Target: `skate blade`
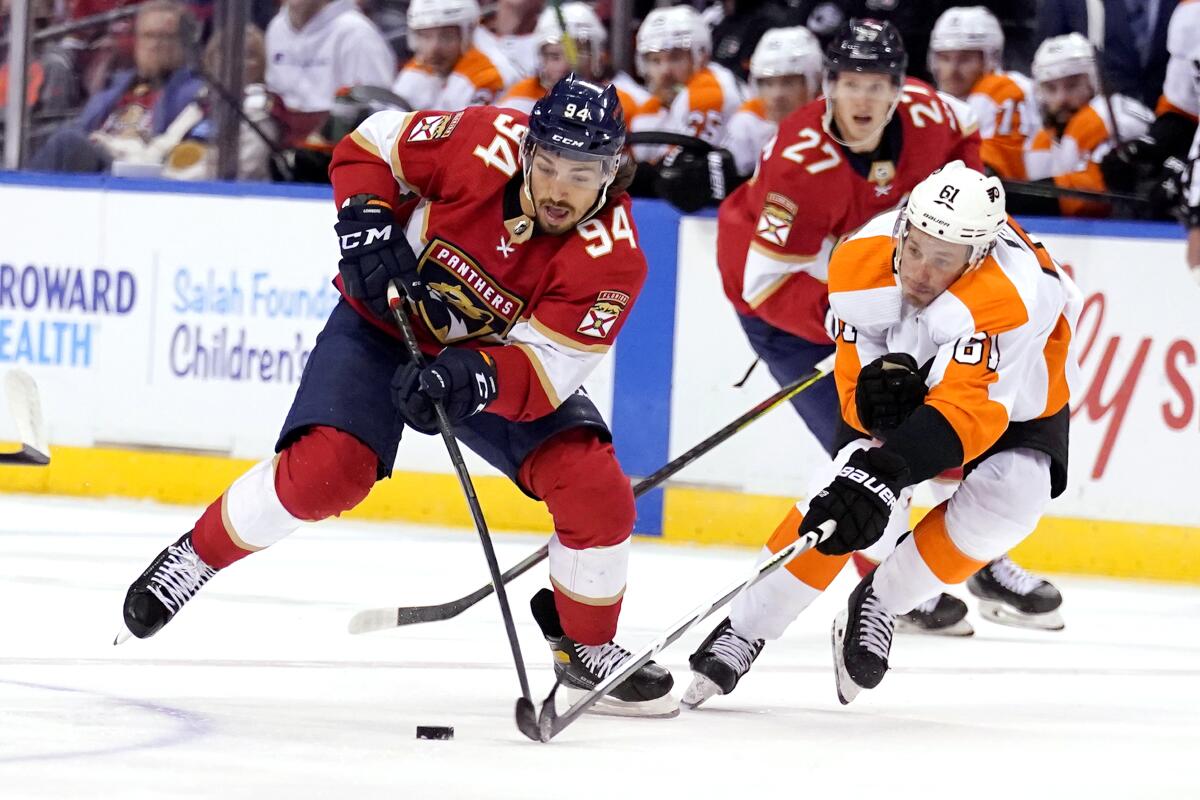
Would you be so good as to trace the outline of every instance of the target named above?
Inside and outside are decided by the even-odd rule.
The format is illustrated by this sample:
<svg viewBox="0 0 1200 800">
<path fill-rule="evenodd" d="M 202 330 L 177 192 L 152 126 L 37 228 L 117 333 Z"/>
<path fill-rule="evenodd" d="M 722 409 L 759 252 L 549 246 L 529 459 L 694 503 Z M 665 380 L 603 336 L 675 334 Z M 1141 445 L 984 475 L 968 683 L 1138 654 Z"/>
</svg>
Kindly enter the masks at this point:
<svg viewBox="0 0 1200 800">
<path fill-rule="evenodd" d="M 679 702 L 669 693 L 662 697 L 652 700 L 634 702 L 620 700 L 606 695 L 589 708 L 586 713 L 607 716 L 655 718 L 672 718 L 679 715 Z M 569 704 L 573 704 L 589 693 L 585 690 L 564 685 Z"/>
<path fill-rule="evenodd" d="M 845 635 L 848 623 L 848 613 L 844 608 L 837 616 L 834 621 L 831 634 L 837 692 L 840 703 L 846 705 L 853 701 L 862 689 L 849 675 L 845 667 L 843 656 L 843 648 Z"/>
<path fill-rule="evenodd" d="M 132 633 L 126 628 L 122 628 L 115 636 L 113 642 L 114 646 L 120 645 L 132 637 Z"/>
<path fill-rule="evenodd" d="M 1058 610 L 1037 614 L 1026 614 L 998 601 L 980 599 L 979 604 L 980 615 L 986 620 L 1003 625 L 1020 628 L 1051 631 L 1058 631 L 1065 629 L 1065 623 Z"/>
<path fill-rule="evenodd" d="M 724 694 L 718 685 L 706 676 L 699 673 L 693 673 L 693 679 L 680 702 L 681 706 L 688 709 L 695 709 L 713 696 Z"/>
<path fill-rule="evenodd" d="M 942 636 L 955 637 L 969 637 L 974 635 L 974 629 L 966 619 L 960 620 L 952 625 L 940 628 L 928 628 L 909 622 L 902 617 L 897 617 L 896 626 L 896 633 Z"/>
</svg>

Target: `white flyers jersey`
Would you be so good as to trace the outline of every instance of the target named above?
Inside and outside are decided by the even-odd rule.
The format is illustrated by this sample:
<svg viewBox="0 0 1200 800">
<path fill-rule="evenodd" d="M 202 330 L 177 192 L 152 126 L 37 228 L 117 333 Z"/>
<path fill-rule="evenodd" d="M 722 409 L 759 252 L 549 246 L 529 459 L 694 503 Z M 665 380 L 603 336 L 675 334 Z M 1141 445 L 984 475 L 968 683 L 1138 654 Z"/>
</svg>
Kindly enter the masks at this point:
<svg viewBox="0 0 1200 800">
<path fill-rule="evenodd" d="M 1156 112 L 1161 115 L 1165 111 L 1174 110 L 1196 119 L 1200 111 L 1200 0 L 1184 0 L 1174 10 L 1169 23 L 1167 41 L 1169 56 L 1162 93 Z"/>
<path fill-rule="evenodd" d="M 413 109 L 423 110 L 434 109 L 454 111 L 471 106 L 492 104 L 499 97 L 504 87 L 503 78 L 494 61 L 482 51 L 472 47 L 458 61 L 449 75 L 442 77 L 414 59 L 410 59 L 395 80 L 391 90 L 408 102 Z"/>
<path fill-rule="evenodd" d="M 733 114 L 725 128 L 725 136 L 721 146 L 732 153 L 739 175 L 751 175 L 755 170 L 764 147 L 778 131 L 778 124 L 766 118 L 765 105 L 761 98 L 756 97 L 747 101 Z"/>
<path fill-rule="evenodd" d="M 268 89 L 278 95 L 289 111 L 306 113 L 329 111 L 339 88 L 358 85 L 389 87 L 396 74 L 395 54 L 376 26 L 359 11 L 353 0 L 336 0 L 320 11 L 300 30 L 294 29 L 286 7 L 268 23 L 265 39 L 267 53 L 266 82 Z"/>
<path fill-rule="evenodd" d="M 967 100 L 978 121 L 982 141 L 981 156 L 983 163 L 1003 178 L 1022 180 L 1026 178 L 1024 160 L 1025 145 L 1041 128 L 1040 110 L 1037 104 L 1032 79 L 1020 73 L 998 71 L 982 76 L 972 88 Z"/>
<path fill-rule="evenodd" d="M 1042 245 L 1029 237 L 1010 217 L 994 249 L 978 268 L 968 271 L 924 308 L 914 308 L 904 301 L 893 266 L 894 230 L 900 210 L 880 214 L 835 249 L 829 266 L 829 300 L 835 319 L 837 349 L 836 380 L 846 422 L 863 431 L 855 405 L 854 390 L 860 368 L 886 353 L 905 352 L 922 365 L 931 363 L 925 403 L 936 408 L 952 426 L 963 446 L 964 464 L 986 451 L 1011 423 L 1049 417 L 1065 407 L 1079 385 L 1077 359 L 1072 342 L 1083 298 L 1070 277 L 1060 270 Z"/>
<path fill-rule="evenodd" d="M 735 76 L 727 69 L 716 63 L 712 63 L 696 72 L 667 108 L 653 95 L 629 124 L 632 131 L 663 131 L 693 136 L 717 146 L 723 138 L 725 124 L 743 102 L 744 93 Z M 639 160 L 650 161 L 660 158 L 665 148 L 635 148 L 635 154 Z"/>
</svg>

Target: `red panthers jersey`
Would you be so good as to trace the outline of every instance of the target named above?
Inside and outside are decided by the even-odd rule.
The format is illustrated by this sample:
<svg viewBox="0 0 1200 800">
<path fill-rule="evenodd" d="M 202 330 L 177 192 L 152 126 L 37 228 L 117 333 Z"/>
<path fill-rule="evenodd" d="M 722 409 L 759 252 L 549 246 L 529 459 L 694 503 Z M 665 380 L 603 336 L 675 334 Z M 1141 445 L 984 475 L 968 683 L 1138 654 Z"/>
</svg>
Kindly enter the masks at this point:
<svg viewBox="0 0 1200 800">
<path fill-rule="evenodd" d="M 835 244 L 876 215 L 900 204 L 916 184 L 947 162 L 958 159 L 981 171 L 980 138 L 974 124 L 964 122 L 970 111 L 953 105 L 926 83 L 909 78 L 903 86 L 901 100 L 875 154 L 851 154 L 823 129 L 824 98 L 807 104 L 782 120 L 776 139 L 766 146 L 755 176 L 721 203 L 718 216 L 718 263 L 726 295 L 740 314 L 757 316 L 776 327 L 816 343 L 829 340 L 823 322 L 828 305 L 826 286 L 829 256 Z"/>
<path fill-rule="evenodd" d="M 563 236 L 542 234 L 520 207 L 521 176 L 518 147 L 528 119 L 522 112 L 494 107 L 473 107 L 457 112 L 423 111 L 405 113 L 390 110 L 376 113 L 336 147 L 330 172 L 337 204 L 356 194 L 373 194 L 392 202 L 396 218 L 418 258 L 419 275 L 446 301 L 453 320 L 448 329 L 433 331 L 416 315 L 410 315 L 424 351 L 434 354 L 450 344 L 480 349 L 495 359 L 499 395 L 487 410 L 512 420 L 525 421 L 546 415 L 577 390 L 614 342 L 645 279 L 647 265 L 637 241 L 628 195 L 613 199 L 599 213 Z M 356 301 L 347 299 L 366 319 L 396 334 Z"/>
</svg>

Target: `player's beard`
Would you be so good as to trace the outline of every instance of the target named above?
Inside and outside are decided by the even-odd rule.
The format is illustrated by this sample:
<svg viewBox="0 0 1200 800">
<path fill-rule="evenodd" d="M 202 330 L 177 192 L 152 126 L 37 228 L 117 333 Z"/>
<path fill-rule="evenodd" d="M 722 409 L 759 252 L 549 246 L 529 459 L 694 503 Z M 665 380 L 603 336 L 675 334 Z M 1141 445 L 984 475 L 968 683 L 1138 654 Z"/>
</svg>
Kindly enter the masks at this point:
<svg viewBox="0 0 1200 800">
<path fill-rule="evenodd" d="M 539 201 L 537 205 L 537 223 L 546 232 L 552 234 L 562 234 L 574 227 L 580 217 L 579 212 L 567 203 L 559 201 Z M 551 216 L 551 211 L 560 216 Z"/>
</svg>

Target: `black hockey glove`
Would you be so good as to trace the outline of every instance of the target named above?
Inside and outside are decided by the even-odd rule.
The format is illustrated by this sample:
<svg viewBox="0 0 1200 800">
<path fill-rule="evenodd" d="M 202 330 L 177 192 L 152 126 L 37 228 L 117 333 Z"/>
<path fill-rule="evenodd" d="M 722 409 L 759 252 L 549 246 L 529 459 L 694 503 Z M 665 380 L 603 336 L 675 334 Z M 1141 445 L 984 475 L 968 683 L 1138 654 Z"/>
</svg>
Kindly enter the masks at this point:
<svg viewBox="0 0 1200 800">
<path fill-rule="evenodd" d="M 873 361 L 861 369 L 857 380 L 855 399 L 858 416 L 868 432 L 875 438 L 883 440 L 923 403 L 928 390 L 915 359 L 907 353 L 889 353 Z"/>
<path fill-rule="evenodd" d="M 659 167 L 655 183 L 656 194 L 685 213 L 692 213 L 710 205 L 717 205 L 734 190 L 740 181 L 732 155 L 728 150 L 717 148 L 704 154 L 682 149 L 675 149 L 667 153 Z"/>
<path fill-rule="evenodd" d="M 433 404 L 435 400 L 441 401 L 451 424 L 455 424 L 483 410 L 497 396 L 497 376 L 493 359 L 479 351 L 454 347 L 446 349 L 423 369 L 410 362 L 401 365 L 394 374 L 391 384 L 393 400 L 405 422 L 418 431 L 429 434 L 437 433 L 437 419 Z"/>
<path fill-rule="evenodd" d="M 816 546 L 818 551 L 827 555 L 840 555 L 863 549 L 876 542 L 883 534 L 893 507 L 901 491 L 909 482 L 909 470 L 902 458 L 881 448 L 855 451 L 833 482 L 812 499 L 800 527 L 801 535 L 818 529 L 823 522 L 833 519 L 837 528 L 830 537 Z"/>
<path fill-rule="evenodd" d="M 1100 168 L 1107 190 L 1127 193 L 1135 191 L 1139 184 L 1158 171 L 1166 155 L 1162 148 L 1149 136 L 1143 136 L 1124 142 L 1110 150 L 1101 160 Z"/>
<path fill-rule="evenodd" d="M 382 319 L 391 319 L 387 298 L 387 286 L 392 281 L 398 282 L 415 310 L 422 316 L 428 328 L 436 334 L 449 328 L 449 315 L 440 296 L 430 291 L 418 274 L 417 260 L 389 206 L 385 204 L 350 204 L 339 211 L 339 220 L 335 227 L 341 249 L 339 268 L 345 290 L 350 297 L 363 301 L 373 313 Z"/>
</svg>

